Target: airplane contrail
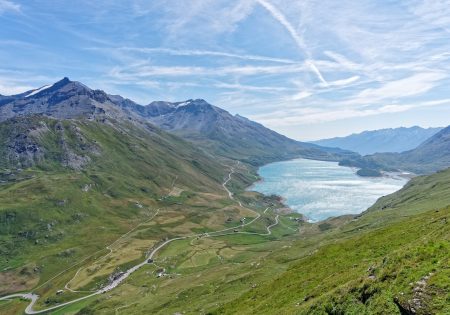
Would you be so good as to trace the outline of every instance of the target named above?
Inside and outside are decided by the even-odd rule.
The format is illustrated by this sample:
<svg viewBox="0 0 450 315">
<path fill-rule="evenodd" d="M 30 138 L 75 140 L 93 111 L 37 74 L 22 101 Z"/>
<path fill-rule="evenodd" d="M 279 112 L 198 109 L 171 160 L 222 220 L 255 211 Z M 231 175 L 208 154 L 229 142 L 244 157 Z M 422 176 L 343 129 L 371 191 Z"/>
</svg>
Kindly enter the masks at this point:
<svg viewBox="0 0 450 315">
<path fill-rule="evenodd" d="M 323 84 L 327 85 L 327 83 L 317 67 L 315 65 L 312 60 L 312 58 L 303 40 L 292 25 L 286 18 L 281 11 L 277 9 L 274 5 L 265 0 L 257 0 L 257 4 L 258 3 L 271 14 L 273 18 L 277 20 L 288 32 L 297 45 L 300 49 L 305 54 L 306 58 L 306 63 L 316 75 Z"/>
</svg>

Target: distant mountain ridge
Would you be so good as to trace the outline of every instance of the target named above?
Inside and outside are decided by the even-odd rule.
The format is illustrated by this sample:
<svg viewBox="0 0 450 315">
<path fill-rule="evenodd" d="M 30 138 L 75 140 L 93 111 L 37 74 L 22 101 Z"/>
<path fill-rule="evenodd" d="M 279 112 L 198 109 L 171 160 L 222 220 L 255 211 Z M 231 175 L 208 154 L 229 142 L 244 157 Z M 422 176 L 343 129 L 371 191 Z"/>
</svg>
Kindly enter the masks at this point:
<svg viewBox="0 0 450 315">
<path fill-rule="evenodd" d="M 359 158 L 341 161 L 340 164 L 344 166 L 349 166 L 358 167 L 362 169 L 380 170 L 391 171 L 399 170 L 408 171 L 418 174 L 427 174 L 442 170 L 446 168 L 450 167 L 450 126 L 443 129 L 431 137 L 415 149 L 399 153 L 378 153 Z"/>
<path fill-rule="evenodd" d="M 351 135 L 344 137 L 338 137 L 313 141 L 312 143 L 323 146 L 330 147 L 335 147 L 356 152 L 362 155 L 375 154 L 373 153 L 396 152 L 398 153 L 410 150 L 415 148 L 442 129 L 441 127 L 435 128 L 424 128 L 417 126 L 407 128 L 405 127 L 384 129 L 369 131 L 365 131 L 361 133 Z"/>
</svg>

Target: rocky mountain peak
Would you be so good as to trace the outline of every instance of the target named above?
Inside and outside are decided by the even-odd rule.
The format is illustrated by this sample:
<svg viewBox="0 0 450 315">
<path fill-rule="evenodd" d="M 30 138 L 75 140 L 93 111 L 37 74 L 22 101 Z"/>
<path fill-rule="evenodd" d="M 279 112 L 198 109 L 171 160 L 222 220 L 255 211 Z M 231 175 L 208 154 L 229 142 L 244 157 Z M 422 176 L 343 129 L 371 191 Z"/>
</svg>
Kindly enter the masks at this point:
<svg viewBox="0 0 450 315">
<path fill-rule="evenodd" d="M 70 118 L 91 117 L 95 114 L 100 114 L 104 113 L 103 104 L 107 104 L 114 105 L 105 92 L 98 90 L 93 90 L 81 83 L 76 81 L 71 81 L 69 78 L 65 77 L 51 85 L 46 85 L 39 88 L 5 98 L 0 99 L 0 121 L 17 116 L 22 116 L 32 114 L 38 114 L 58 118 Z"/>
</svg>

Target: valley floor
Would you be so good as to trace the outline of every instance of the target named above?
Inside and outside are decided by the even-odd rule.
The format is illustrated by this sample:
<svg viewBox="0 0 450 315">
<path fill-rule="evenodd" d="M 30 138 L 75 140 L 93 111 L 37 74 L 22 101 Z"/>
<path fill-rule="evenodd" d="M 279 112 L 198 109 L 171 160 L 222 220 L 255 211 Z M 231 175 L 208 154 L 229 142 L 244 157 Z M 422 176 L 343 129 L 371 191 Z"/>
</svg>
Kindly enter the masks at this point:
<svg viewBox="0 0 450 315">
<path fill-rule="evenodd" d="M 237 221 L 227 217 L 223 220 L 230 226 L 220 229 L 208 229 L 203 232 L 191 234 L 183 234 L 164 240 L 145 240 L 142 236 L 146 231 L 154 228 L 155 224 L 171 224 L 173 232 L 190 232 L 195 225 L 191 222 L 186 222 L 182 215 L 176 214 L 172 210 L 159 208 L 149 218 L 133 227 L 105 248 L 96 252 L 69 266 L 35 288 L 32 293 L 15 294 L 2 297 L 0 301 L 8 301 L 17 297 L 32 300 L 25 310 L 26 314 L 36 314 L 54 311 L 65 313 L 66 307 L 73 308 L 72 304 L 90 300 L 108 292 L 121 285 L 129 277 L 143 269 L 158 280 L 179 278 L 182 274 L 177 272 L 186 270 L 191 271 L 218 263 L 222 265 L 240 255 L 245 246 L 238 244 L 233 245 L 233 239 L 237 239 L 238 243 L 245 242 L 245 238 L 259 238 L 258 242 L 264 243 L 264 237 L 272 237 L 272 230 L 281 223 L 290 229 L 291 234 L 296 230 L 294 221 L 280 220 L 279 215 L 274 213 L 273 209 L 276 204 L 272 202 L 271 207 L 267 206 L 262 210 L 263 203 L 253 209 L 242 204 L 227 187 L 235 171 L 235 167 L 231 167 L 222 186 L 231 201 L 237 204 L 233 210 L 238 211 Z M 171 252 L 173 248 L 184 251 L 180 267 L 169 266 L 164 256 Z M 99 279 L 111 274 L 113 274 L 106 283 L 103 279 L 103 285 L 95 289 Z M 211 215 L 212 226 L 220 226 L 215 217 Z M 139 262 L 140 253 L 145 247 L 149 248 Z M 175 185 L 168 196 L 176 189 Z M 42 290 L 51 286 L 51 290 Z M 48 304 L 50 298 L 55 299 Z M 69 279 L 63 286 L 65 279 Z"/>
</svg>

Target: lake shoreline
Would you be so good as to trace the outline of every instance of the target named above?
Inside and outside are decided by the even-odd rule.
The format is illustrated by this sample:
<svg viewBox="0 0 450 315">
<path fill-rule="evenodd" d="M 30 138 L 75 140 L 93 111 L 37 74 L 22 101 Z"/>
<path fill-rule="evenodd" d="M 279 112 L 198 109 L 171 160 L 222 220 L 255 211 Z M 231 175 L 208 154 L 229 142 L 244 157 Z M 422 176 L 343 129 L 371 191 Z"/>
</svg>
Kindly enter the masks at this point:
<svg viewBox="0 0 450 315">
<path fill-rule="evenodd" d="M 378 198 L 394 192 L 402 188 L 413 175 L 402 173 L 390 173 L 378 178 L 366 178 L 359 176 L 355 173 L 355 168 L 339 166 L 337 162 L 323 161 L 300 158 L 268 163 L 258 168 L 257 172 L 259 179 L 246 188 L 246 191 L 254 191 L 266 195 L 278 195 L 286 207 L 306 218 L 308 222 L 315 223 L 337 217 L 350 215 L 355 216 L 359 215 L 375 203 Z M 295 175 L 301 177 L 303 173 L 309 173 L 308 178 L 298 179 L 304 185 L 297 190 L 287 187 L 270 189 L 270 186 L 281 186 L 278 184 L 288 181 L 296 185 Z M 279 175 L 278 182 L 273 178 L 273 173 L 268 177 L 264 172 L 268 169 L 280 167 L 284 173 Z M 315 196 L 314 188 L 321 189 L 324 196 Z M 354 198 L 345 200 L 344 194 Z M 348 204 L 348 200 L 354 200 L 354 203 Z M 298 171 L 299 163 L 303 168 Z M 314 175 L 314 171 L 320 172 Z M 329 172 L 331 177 L 327 177 Z M 287 174 L 287 177 L 282 177 Z"/>
</svg>

